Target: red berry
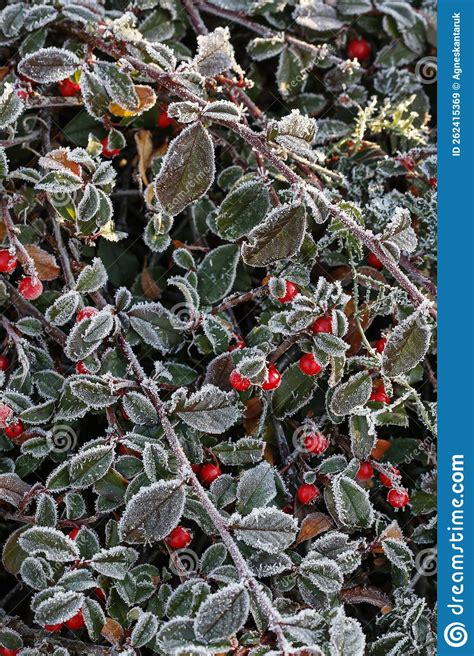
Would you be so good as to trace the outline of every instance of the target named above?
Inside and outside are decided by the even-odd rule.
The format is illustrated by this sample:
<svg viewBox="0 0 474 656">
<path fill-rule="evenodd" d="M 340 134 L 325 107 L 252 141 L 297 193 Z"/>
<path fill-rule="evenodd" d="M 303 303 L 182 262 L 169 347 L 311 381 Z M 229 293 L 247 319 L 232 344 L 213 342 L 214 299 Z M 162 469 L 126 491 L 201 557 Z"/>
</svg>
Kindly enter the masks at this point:
<svg viewBox="0 0 474 656">
<path fill-rule="evenodd" d="M 300 503 L 304 504 L 308 504 L 312 502 L 316 498 L 320 495 L 319 489 L 313 484 L 309 484 L 305 483 L 305 484 L 300 485 L 297 491 L 297 498 Z"/>
<path fill-rule="evenodd" d="M 95 595 L 102 601 L 104 602 L 106 601 L 106 597 L 104 592 L 101 588 L 97 587 L 94 590 Z"/>
<path fill-rule="evenodd" d="M 329 446 L 329 440 L 320 433 L 317 432 L 308 434 L 304 439 L 304 446 L 307 452 L 318 455 L 322 454 Z"/>
<path fill-rule="evenodd" d="M 48 624 L 44 626 L 44 629 L 47 631 L 52 632 L 56 632 L 60 631 L 63 625 L 63 623 L 57 623 L 59 624 L 54 624 L 50 625 Z"/>
<path fill-rule="evenodd" d="M 413 159 L 409 156 L 404 156 L 406 157 L 402 157 L 398 160 L 403 167 L 408 171 L 412 171 L 415 167 L 415 163 Z"/>
<path fill-rule="evenodd" d="M 331 317 L 327 316 L 321 316 L 312 324 L 311 329 L 314 334 L 320 333 L 332 333 L 332 321 Z"/>
<path fill-rule="evenodd" d="M 395 508 L 401 508 L 407 505 L 409 501 L 409 495 L 405 489 L 398 490 L 396 489 L 392 489 L 388 491 L 387 500 L 390 505 Z"/>
<path fill-rule="evenodd" d="M 306 353 L 300 358 L 299 363 L 299 367 L 302 373 L 309 376 L 313 376 L 318 374 L 321 370 L 321 367 L 317 361 L 312 353 Z"/>
<path fill-rule="evenodd" d="M 0 251 L 0 272 L 5 273 L 10 273 L 14 271 L 17 265 L 17 260 L 16 256 L 9 251 L 5 249 Z"/>
<path fill-rule="evenodd" d="M 186 548 L 190 544 L 192 540 L 192 536 L 190 532 L 185 528 L 181 526 L 177 526 L 176 528 L 172 530 L 166 539 L 166 541 L 169 547 L 174 550 Z"/>
<path fill-rule="evenodd" d="M 37 278 L 35 279 L 29 276 L 27 276 L 21 280 L 18 286 L 18 290 L 21 295 L 27 300 L 35 300 L 42 294 L 43 290 L 43 286 L 41 281 Z"/>
<path fill-rule="evenodd" d="M 167 112 L 165 110 L 161 110 L 159 115 L 157 123 L 158 128 L 166 128 L 174 124 L 174 119 L 168 116 Z"/>
<path fill-rule="evenodd" d="M 215 464 L 207 463 L 202 466 L 200 473 L 200 479 L 202 484 L 207 485 L 212 485 L 210 484 L 222 475 L 222 471 L 219 464 Z"/>
<path fill-rule="evenodd" d="M 245 348 L 245 342 L 242 337 L 238 335 L 234 335 L 234 337 L 235 343 L 230 345 L 228 348 L 229 353 L 230 352 L 239 349 L 239 350 Z"/>
<path fill-rule="evenodd" d="M 28 94 L 26 90 L 20 89 L 21 90 L 17 90 L 17 97 L 21 99 L 21 100 L 25 100 L 28 98 Z"/>
<path fill-rule="evenodd" d="M 8 369 L 9 365 L 9 361 L 7 357 L 3 355 L 0 355 L 0 371 L 5 371 Z"/>
<path fill-rule="evenodd" d="M 83 308 L 77 313 L 76 319 L 76 323 L 78 323 L 87 318 L 91 318 L 100 312 L 95 308 L 91 306 L 87 306 Z"/>
<path fill-rule="evenodd" d="M 75 369 L 78 374 L 88 374 L 89 372 L 83 361 L 78 361 L 76 364 Z"/>
<path fill-rule="evenodd" d="M 83 614 L 81 609 L 79 612 L 71 618 L 65 622 L 65 624 L 69 629 L 74 630 L 78 630 L 84 627 L 85 625 Z"/>
<path fill-rule="evenodd" d="M 230 373 L 229 381 L 232 387 L 238 391 L 241 392 L 248 390 L 251 385 L 251 381 L 247 378 L 243 376 L 236 368 Z"/>
<path fill-rule="evenodd" d="M 72 540 L 75 540 L 78 534 L 80 529 L 76 527 L 70 531 L 69 536 Z"/>
<path fill-rule="evenodd" d="M 69 78 L 67 78 L 62 80 L 58 81 L 58 85 L 61 96 L 66 97 L 76 96 L 81 90 L 81 86 Z"/>
<path fill-rule="evenodd" d="M 278 298 L 278 301 L 283 304 L 289 302 L 299 293 L 299 289 L 295 284 L 290 281 L 285 281 L 285 292 L 284 296 Z"/>
<path fill-rule="evenodd" d="M 383 388 L 382 389 L 374 390 L 371 394 L 369 400 L 375 402 L 382 403 L 387 405 L 390 403 L 390 399 Z"/>
<path fill-rule="evenodd" d="M 191 468 L 194 474 L 199 477 L 201 473 L 202 468 L 202 464 L 192 464 Z"/>
<path fill-rule="evenodd" d="M 8 406 L 6 404 L 0 403 L 0 427 L 4 428 L 6 424 L 11 418 L 13 414 L 13 410 Z"/>
<path fill-rule="evenodd" d="M 431 177 L 428 182 L 429 182 L 429 185 L 434 188 L 437 186 L 437 178 L 435 177 Z"/>
<path fill-rule="evenodd" d="M 375 342 L 375 351 L 379 353 L 383 353 L 387 340 L 387 339 L 383 337 L 381 338 Z"/>
<path fill-rule="evenodd" d="M 275 365 L 272 364 L 268 366 L 267 375 L 263 384 L 262 383 L 262 388 L 268 391 L 276 389 L 280 385 L 281 381 L 281 376 L 278 370 Z"/>
<path fill-rule="evenodd" d="M 352 39 L 347 43 L 346 51 L 348 58 L 352 59 L 356 59 L 362 61 L 366 59 L 370 56 L 372 49 L 371 44 L 367 40 L 362 38 Z"/>
<path fill-rule="evenodd" d="M 382 473 L 379 474 L 379 479 L 381 483 L 385 486 L 390 488 L 393 487 L 392 479 L 388 476 Z M 389 471 L 393 476 L 398 477 L 400 476 L 400 471 L 395 467 L 391 467 Z"/>
<path fill-rule="evenodd" d="M 24 426 L 23 421 L 19 420 L 14 423 L 9 424 L 4 430 L 6 436 L 13 439 L 19 436 L 24 432 Z"/>
<path fill-rule="evenodd" d="M 369 480 L 373 477 L 374 471 L 372 465 L 368 462 L 362 462 L 359 467 L 356 477 L 358 480 L 365 481 Z"/>
<path fill-rule="evenodd" d="M 18 654 L 19 650 L 11 649 L 1 646 L 0 647 L 0 655 L 3 656 L 15 656 Z"/>
<path fill-rule="evenodd" d="M 102 139 L 101 144 L 102 142 L 102 153 L 104 157 L 112 158 L 119 154 L 120 153 L 120 149 L 109 149 L 108 146 L 108 138 L 107 136 Z"/>
<path fill-rule="evenodd" d="M 373 253 L 369 253 L 368 257 L 367 258 L 368 264 L 374 268 L 381 270 L 383 267 L 383 265 L 379 258 Z"/>
</svg>

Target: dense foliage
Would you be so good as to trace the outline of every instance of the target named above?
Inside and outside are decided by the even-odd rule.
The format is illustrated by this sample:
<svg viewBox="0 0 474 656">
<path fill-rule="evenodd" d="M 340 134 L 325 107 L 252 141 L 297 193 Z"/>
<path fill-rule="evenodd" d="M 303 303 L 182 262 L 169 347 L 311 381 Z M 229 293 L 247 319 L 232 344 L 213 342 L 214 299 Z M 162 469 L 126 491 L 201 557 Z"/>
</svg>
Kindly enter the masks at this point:
<svg viewBox="0 0 474 656">
<path fill-rule="evenodd" d="M 149 654 L 392 656 L 434 654 L 435 430 L 436 171 L 434 141 L 435 6 L 429 0 L 136 0 L 127 6 L 117 0 L 32 0 L 7 3 L 0 14 L 0 306 L 0 505 L 3 554 L 0 647 L 2 656 Z"/>
</svg>

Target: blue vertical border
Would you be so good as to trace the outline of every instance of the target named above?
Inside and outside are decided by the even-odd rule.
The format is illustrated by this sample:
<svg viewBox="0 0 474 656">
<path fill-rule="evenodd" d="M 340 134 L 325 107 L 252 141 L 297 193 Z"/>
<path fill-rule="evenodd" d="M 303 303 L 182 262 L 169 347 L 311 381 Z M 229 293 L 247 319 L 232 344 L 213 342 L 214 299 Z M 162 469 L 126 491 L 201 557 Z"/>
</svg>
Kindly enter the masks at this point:
<svg viewBox="0 0 474 656">
<path fill-rule="evenodd" d="M 439 380 L 439 461 L 438 501 L 439 511 L 438 547 L 438 656 L 474 656 L 474 429 L 474 163 L 474 54 L 474 0 L 438 0 L 438 137 L 439 159 L 438 191 L 439 197 L 438 231 L 439 239 L 438 262 L 439 318 L 438 348 Z M 460 50 L 455 36 L 458 26 Z M 457 63 L 461 73 L 455 70 Z"/>
</svg>

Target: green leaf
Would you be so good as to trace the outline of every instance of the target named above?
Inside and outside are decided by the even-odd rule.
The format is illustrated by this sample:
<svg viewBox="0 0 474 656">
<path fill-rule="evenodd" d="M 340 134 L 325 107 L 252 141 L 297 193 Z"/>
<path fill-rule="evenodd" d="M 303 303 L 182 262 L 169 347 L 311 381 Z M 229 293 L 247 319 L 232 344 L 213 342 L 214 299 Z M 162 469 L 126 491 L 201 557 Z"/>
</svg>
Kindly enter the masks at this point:
<svg viewBox="0 0 474 656">
<path fill-rule="evenodd" d="M 185 500 L 185 491 L 183 483 L 178 480 L 158 481 L 149 487 L 143 489 L 133 497 L 126 507 L 120 522 L 121 537 L 128 542 L 156 542 L 165 538 L 178 523 L 183 512 Z"/>
<path fill-rule="evenodd" d="M 110 391 L 110 385 L 98 377 L 89 376 L 82 378 L 73 380 L 70 384 L 72 394 L 89 406 L 95 408 L 104 408 L 109 406 L 116 402 L 116 396 Z"/>
<path fill-rule="evenodd" d="M 278 419 L 282 419 L 293 414 L 310 400 L 316 387 L 316 382 L 313 377 L 307 376 L 302 373 L 297 363 L 294 363 L 287 368 L 282 377 L 280 386 L 273 392 L 272 403 L 275 415 Z"/>
<path fill-rule="evenodd" d="M 249 596 L 243 584 L 232 584 L 209 596 L 200 608 L 194 624 L 196 636 L 206 644 L 212 643 L 231 636 L 243 627 L 248 617 L 250 606 Z"/>
<path fill-rule="evenodd" d="M 191 203 L 202 197 L 213 182 L 215 173 L 214 150 L 210 136 L 201 124 L 197 122 L 184 129 L 171 143 L 163 162 L 160 172 L 155 180 L 155 192 L 159 202 L 164 211 L 173 216 L 178 214 Z"/>
<path fill-rule="evenodd" d="M 374 511 L 367 492 L 353 480 L 343 475 L 338 475 L 334 480 L 332 486 L 332 490 L 334 497 L 335 507 L 339 521 L 348 528 L 368 528 L 374 523 Z"/>
<path fill-rule="evenodd" d="M 104 612 L 100 604 L 93 599 L 86 597 L 83 602 L 82 609 L 85 624 L 90 640 L 95 642 L 100 638 L 101 632 L 106 620 Z"/>
<path fill-rule="evenodd" d="M 213 447 L 213 452 L 225 466 L 241 466 L 249 464 L 254 464 L 260 460 L 262 456 L 264 446 L 264 442 L 259 439 L 248 437 L 244 437 L 235 442 L 223 442 Z"/>
<path fill-rule="evenodd" d="M 219 236 L 229 241 L 234 241 L 246 235 L 263 220 L 270 206 L 269 193 L 267 188 L 261 180 L 257 179 L 240 184 L 228 194 L 220 206 L 215 221 L 215 225 Z"/>
<path fill-rule="evenodd" d="M 88 293 L 96 291 L 103 287 L 107 282 L 107 273 L 101 259 L 94 257 L 92 265 L 86 266 L 80 274 L 76 282 L 76 291 L 83 293 Z"/>
<path fill-rule="evenodd" d="M 148 345 L 155 347 L 162 353 L 166 353 L 174 349 L 182 343 L 182 336 L 173 325 L 170 319 L 170 312 L 159 303 L 144 303 L 134 306 L 129 312 L 130 322 L 132 327 Z"/>
<path fill-rule="evenodd" d="M 199 266 L 197 271 L 198 279 L 198 290 L 202 303 L 207 304 L 211 304 L 219 300 L 228 294 L 232 288 L 235 278 L 237 265 L 239 260 L 239 250 L 237 246 L 232 244 L 225 244 L 209 252 Z"/>
<path fill-rule="evenodd" d="M 3 87 L 3 91 L 0 97 L 0 128 L 2 129 L 15 122 L 22 113 L 24 109 L 24 104 L 20 98 L 18 97 L 16 88 L 10 83 L 6 82 Z"/>
<path fill-rule="evenodd" d="M 431 334 L 431 329 L 426 323 L 424 319 L 420 317 L 418 312 L 414 312 L 394 329 L 390 335 L 383 352 L 382 363 L 382 370 L 384 374 L 392 378 L 398 376 L 407 372 L 414 368 L 425 356 L 429 347 Z"/>
<path fill-rule="evenodd" d="M 276 508 L 258 508 L 253 510 L 250 514 L 243 518 L 236 515 L 231 517 L 231 526 L 235 533 L 237 539 L 242 540 L 245 544 L 269 553 L 277 553 L 287 548 L 293 543 L 296 536 L 297 528 L 296 520 L 291 516 Z"/>
<path fill-rule="evenodd" d="M 174 412 L 187 424 L 195 429 L 213 434 L 219 434 L 224 432 L 237 421 L 239 414 L 235 402 L 235 396 L 231 393 L 227 393 L 212 385 L 204 385 L 200 390 L 186 397 L 186 390 L 180 390 L 174 393 L 172 399 Z"/>
<path fill-rule="evenodd" d="M 122 71 L 115 63 L 101 62 L 96 67 L 96 72 L 106 88 L 109 95 L 114 103 L 127 110 L 132 111 L 136 109 L 139 103 L 133 82 L 129 74 Z"/>
<path fill-rule="evenodd" d="M 118 580 L 123 580 L 129 570 L 137 560 L 138 554 L 134 549 L 121 546 L 117 546 L 107 549 L 103 549 L 92 557 L 90 565 L 94 570 L 103 575 Z"/>
<path fill-rule="evenodd" d="M 344 580 L 343 574 L 338 564 L 329 558 L 324 557 L 319 554 L 311 551 L 302 561 L 300 567 L 300 573 L 304 576 L 310 579 L 311 583 L 317 587 L 322 592 L 328 594 L 336 592 L 340 590 Z"/>
<path fill-rule="evenodd" d="M 237 510 L 240 514 L 245 515 L 255 508 L 261 508 L 267 506 L 277 493 L 274 468 L 266 462 L 264 462 L 251 469 L 245 471 L 240 480 L 237 489 L 237 499 L 238 501 Z"/>
<path fill-rule="evenodd" d="M 78 613 L 82 605 L 83 595 L 76 592 L 70 591 L 58 590 L 42 601 L 36 608 L 36 620 L 40 625 L 63 623 Z M 40 594 L 49 593 L 47 590 Z"/>
<path fill-rule="evenodd" d="M 131 636 L 131 643 L 133 647 L 138 648 L 143 647 L 149 643 L 155 636 L 158 628 L 158 620 L 151 612 L 142 612 L 138 620 L 133 629 Z"/>
<path fill-rule="evenodd" d="M 349 380 L 335 388 L 330 403 L 330 409 L 334 414 L 343 416 L 350 413 L 356 407 L 365 405 L 369 399 L 372 389 L 372 381 L 370 375 L 362 371 L 352 376 Z"/>
<path fill-rule="evenodd" d="M 349 431 L 351 439 L 351 448 L 353 456 L 361 460 L 365 460 L 370 454 L 375 444 L 376 439 L 376 435 L 375 431 L 370 429 L 369 423 L 366 416 L 354 415 L 350 417 L 349 424 Z"/>
<path fill-rule="evenodd" d="M 251 231 L 248 236 L 248 242 L 242 245 L 242 257 L 244 262 L 252 266 L 266 266 L 274 262 L 294 256 L 299 250 L 303 241 L 306 226 L 305 209 L 303 205 L 287 204 L 278 207 L 271 211 L 263 222 Z"/>
<path fill-rule="evenodd" d="M 152 425 L 157 424 L 158 420 L 157 412 L 150 400 L 144 395 L 135 391 L 130 391 L 123 399 L 123 404 L 125 411 L 133 422 L 140 425 Z"/>
<path fill-rule="evenodd" d="M 77 546 L 73 540 L 59 530 L 49 527 L 32 527 L 20 536 L 19 541 L 20 547 L 30 555 L 43 554 L 50 560 L 54 562 L 69 562 L 79 558 L 79 551 Z"/>
<path fill-rule="evenodd" d="M 83 489 L 90 486 L 105 475 L 112 464 L 114 459 L 114 451 L 113 446 L 106 446 L 98 446 L 90 448 L 74 456 L 70 461 L 69 467 L 70 475 L 70 485 L 77 489 Z"/>
<path fill-rule="evenodd" d="M 71 76 L 80 65 L 80 61 L 76 55 L 71 51 L 54 47 L 43 48 L 27 56 L 20 61 L 18 65 L 18 71 L 23 75 L 38 83 L 50 83 L 57 82 Z"/>
</svg>

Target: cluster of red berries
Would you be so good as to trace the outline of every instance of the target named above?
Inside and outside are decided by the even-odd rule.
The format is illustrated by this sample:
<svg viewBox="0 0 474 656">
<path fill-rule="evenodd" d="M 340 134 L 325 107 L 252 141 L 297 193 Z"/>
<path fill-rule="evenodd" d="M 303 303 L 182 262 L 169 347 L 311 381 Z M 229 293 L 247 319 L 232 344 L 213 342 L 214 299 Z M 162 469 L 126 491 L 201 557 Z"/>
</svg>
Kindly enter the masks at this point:
<svg viewBox="0 0 474 656">
<path fill-rule="evenodd" d="M 18 283 L 18 292 L 27 300 L 35 300 L 42 294 L 43 290 L 42 282 L 38 278 L 34 278 L 31 276 L 26 276 Z M 0 250 L 0 273 L 13 273 L 17 266 L 18 262 L 16 257 L 8 250 Z"/>
<path fill-rule="evenodd" d="M 362 38 L 355 38 L 348 41 L 346 48 L 346 53 L 349 59 L 356 59 L 362 61 L 368 59 L 372 51 L 372 46 L 366 39 Z"/>
<path fill-rule="evenodd" d="M 390 489 L 387 495 L 387 501 L 393 508 L 401 508 L 407 505 L 409 501 L 409 496 L 407 490 L 403 488 L 393 488 L 393 478 L 398 478 L 400 475 L 400 471 L 394 467 L 390 467 L 389 473 L 393 476 L 389 476 L 383 473 L 379 473 L 379 481 L 386 487 Z M 370 462 L 362 462 L 359 467 L 356 478 L 361 481 L 367 481 L 373 478 L 374 470 Z"/>
<path fill-rule="evenodd" d="M 267 375 L 262 385 L 261 386 L 263 390 L 270 391 L 276 389 L 281 384 L 281 375 L 274 364 L 270 364 L 267 369 Z M 236 369 L 234 369 L 229 376 L 229 382 L 234 389 L 240 392 L 244 392 L 250 388 L 252 384 L 249 378 L 244 376 Z"/>
<path fill-rule="evenodd" d="M 192 465 L 192 469 L 194 473 L 199 479 L 202 484 L 206 486 L 210 486 L 214 481 L 222 475 L 222 471 L 219 463 L 206 463 L 204 464 L 196 464 Z"/>
</svg>

